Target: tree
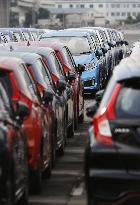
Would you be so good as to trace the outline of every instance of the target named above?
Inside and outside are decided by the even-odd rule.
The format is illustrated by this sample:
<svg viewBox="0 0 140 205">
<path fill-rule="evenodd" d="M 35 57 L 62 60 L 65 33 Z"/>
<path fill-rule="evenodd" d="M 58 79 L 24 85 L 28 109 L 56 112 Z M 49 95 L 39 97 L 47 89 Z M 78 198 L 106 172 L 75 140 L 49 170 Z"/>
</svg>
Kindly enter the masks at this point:
<svg viewBox="0 0 140 205">
<path fill-rule="evenodd" d="M 50 17 L 50 13 L 49 10 L 42 8 L 40 8 L 38 12 L 38 17 L 37 15 L 38 19 L 48 19 Z"/>
<path fill-rule="evenodd" d="M 126 23 L 129 24 L 133 24 L 135 20 L 133 19 L 131 15 L 128 15 L 127 20 L 126 18 Z"/>
</svg>

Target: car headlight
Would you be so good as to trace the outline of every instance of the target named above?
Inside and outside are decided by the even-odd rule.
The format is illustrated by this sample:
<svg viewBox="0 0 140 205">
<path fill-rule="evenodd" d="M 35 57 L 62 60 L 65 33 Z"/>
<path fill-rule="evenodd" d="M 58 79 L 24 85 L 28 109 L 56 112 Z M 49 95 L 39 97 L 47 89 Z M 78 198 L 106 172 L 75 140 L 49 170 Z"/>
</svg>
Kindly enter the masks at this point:
<svg viewBox="0 0 140 205">
<path fill-rule="evenodd" d="M 90 63 L 85 65 L 85 70 L 88 70 L 96 68 L 95 67 L 95 63 Z"/>
</svg>

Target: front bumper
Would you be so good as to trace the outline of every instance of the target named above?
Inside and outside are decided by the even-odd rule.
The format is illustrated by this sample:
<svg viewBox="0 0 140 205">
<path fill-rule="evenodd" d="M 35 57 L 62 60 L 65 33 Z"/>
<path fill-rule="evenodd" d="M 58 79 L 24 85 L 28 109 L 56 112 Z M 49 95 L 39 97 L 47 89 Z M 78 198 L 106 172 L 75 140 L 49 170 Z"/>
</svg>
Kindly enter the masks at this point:
<svg viewBox="0 0 140 205">
<path fill-rule="evenodd" d="M 95 86 L 85 87 L 84 88 L 84 94 L 89 94 L 96 93 L 99 89 L 97 85 L 93 85 Z"/>
</svg>

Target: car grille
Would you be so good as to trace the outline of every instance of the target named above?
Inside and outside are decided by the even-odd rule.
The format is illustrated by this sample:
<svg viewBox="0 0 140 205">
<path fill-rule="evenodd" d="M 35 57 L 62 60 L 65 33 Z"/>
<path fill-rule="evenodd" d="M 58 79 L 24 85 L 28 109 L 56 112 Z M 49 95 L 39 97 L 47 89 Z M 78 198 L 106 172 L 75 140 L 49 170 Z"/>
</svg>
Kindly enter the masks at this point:
<svg viewBox="0 0 140 205">
<path fill-rule="evenodd" d="M 89 87 L 94 85 L 95 84 L 95 80 L 93 79 L 85 81 L 84 82 L 84 87 Z"/>
</svg>

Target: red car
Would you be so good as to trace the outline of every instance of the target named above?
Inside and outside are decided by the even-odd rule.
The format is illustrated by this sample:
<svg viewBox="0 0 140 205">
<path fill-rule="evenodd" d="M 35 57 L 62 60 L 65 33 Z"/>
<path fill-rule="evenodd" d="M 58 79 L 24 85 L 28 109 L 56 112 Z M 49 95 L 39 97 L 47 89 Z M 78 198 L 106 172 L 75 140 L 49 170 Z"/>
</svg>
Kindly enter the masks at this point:
<svg viewBox="0 0 140 205">
<path fill-rule="evenodd" d="M 46 64 L 49 69 L 56 84 L 57 84 L 59 80 L 67 80 L 66 73 L 65 75 L 64 69 L 54 50 L 53 49 L 49 49 L 48 45 L 44 46 L 42 46 L 46 48 L 46 51 L 43 51 L 43 60 L 45 64 Z M 74 135 L 74 118 L 73 105 L 74 101 L 73 96 L 73 90 L 70 84 L 68 82 L 66 85 L 66 89 L 64 92 L 64 97 L 66 100 L 66 116 L 67 134 L 70 138 L 71 137 Z M 37 45 L 35 46 L 41 47 L 41 42 L 35 42 L 31 45 Z M 75 80 L 75 75 L 74 78 Z M 73 76 L 72 77 L 73 79 Z"/>
<path fill-rule="evenodd" d="M 0 173 L 1 171 L 0 178 L 0 204 L 9 204 L 14 205 L 15 203 L 21 205 L 28 205 L 28 176 L 27 153 L 27 147 L 26 138 L 23 131 L 22 125 L 25 119 L 29 114 L 29 110 L 27 105 L 18 100 L 16 105 L 14 108 L 11 99 L 12 91 L 11 87 L 11 83 L 9 75 L 9 67 L 15 66 L 19 66 L 19 60 L 15 59 L 12 59 L 8 57 L 0 57 L 0 137 Z"/>
<path fill-rule="evenodd" d="M 17 60 L 16 64 L 11 65 L 11 60 L 5 62 L 8 68 L 0 68 L 0 71 L 6 72 L 9 77 L 9 81 L 11 82 L 11 86 L 8 87 L 14 105 L 14 107 L 19 100 L 24 103 L 28 105 L 30 110 L 30 114 L 28 118 L 24 122 L 24 130 L 27 137 L 28 149 L 28 158 L 29 170 L 30 178 L 29 176 L 30 183 L 30 187 L 31 191 L 35 193 L 39 193 L 41 189 L 41 173 L 46 168 L 50 166 L 50 154 L 51 156 L 50 147 L 50 143 L 48 143 L 51 137 L 50 134 L 51 132 L 49 124 L 50 120 L 50 116 L 46 114 L 46 109 L 41 102 L 39 97 L 37 88 L 30 74 L 22 60 Z M 0 52 L 0 56 L 17 56 L 19 57 L 26 56 L 30 59 L 30 54 L 19 53 L 5 52 Z M 42 98 L 44 97 L 44 103 L 47 99 L 45 97 L 46 92 Z"/>
<path fill-rule="evenodd" d="M 84 107 L 83 88 L 83 83 L 81 79 L 80 75 L 83 70 L 80 71 L 76 66 L 75 62 L 71 53 L 68 47 L 63 44 L 57 43 L 53 43 L 42 41 L 38 42 L 31 42 L 31 45 L 37 45 L 41 47 L 49 47 L 53 49 L 56 53 L 56 54 L 62 65 L 65 73 L 73 88 L 73 93 L 74 101 L 73 105 L 75 106 L 73 107 L 74 113 L 74 120 L 75 128 L 77 128 L 77 122 L 83 122 L 84 116 Z M 75 77 L 74 75 L 75 73 Z"/>
<path fill-rule="evenodd" d="M 65 107 L 66 101 L 63 95 L 63 91 L 65 90 L 66 86 L 66 85 L 65 81 L 60 80 L 59 81 L 57 76 L 54 78 L 52 78 L 51 74 L 48 68 L 43 61 L 42 57 L 40 56 L 44 57 L 44 51 L 46 54 L 46 48 L 36 47 L 31 47 L 33 46 L 27 47 L 20 46 L 18 47 L 14 47 L 14 50 L 18 52 L 24 52 L 37 53 L 41 55 L 41 56 L 32 54 L 32 58 L 21 57 L 25 62 L 27 65 L 28 69 L 32 75 L 38 87 L 41 94 L 42 96 L 42 92 L 49 88 L 50 89 L 52 90 L 54 96 L 53 100 L 52 105 L 49 105 L 49 110 L 52 114 L 53 116 L 51 117 L 53 126 L 54 129 L 52 130 L 53 136 L 52 144 L 53 144 L 52 148 L 53 158 L 53 165 L 55 162 L 55 150 L 62 154 L 64 153 L 64 150 L 66 138 L 66 114 Z M 33 59 L 33 55 L 37 57 Z M 56 81 L 53 79 L 57 79 L 57 84 Z"/>
<path fill-rule="evenodd" d="M 56 54 L 60 61 L 63 66 L 65 72 L 69 80 L 69 76 L 72 77 L 73 72 L 75 75 L 75 81 L 73 78 L 71 82 L 70 82 L 73 88 L 74 94 L 74 113 L 75 127 L 77 127 L 77 122 L 83 122 L 84 114 L 84 106 L 83 89 L 83 82 L 81 81 L 80 74 L 82 71 L 82 69 L 80 73 L 79 70 L 76 66 L 75 62 L 71 53 L 68 47 L 62 44 L 56 43 L 48 43 L 47 41 L 47 45 L 55 50 Z M 43 44 L 45 43 L 43 42 L 42 42 Z"/>
</svg>

